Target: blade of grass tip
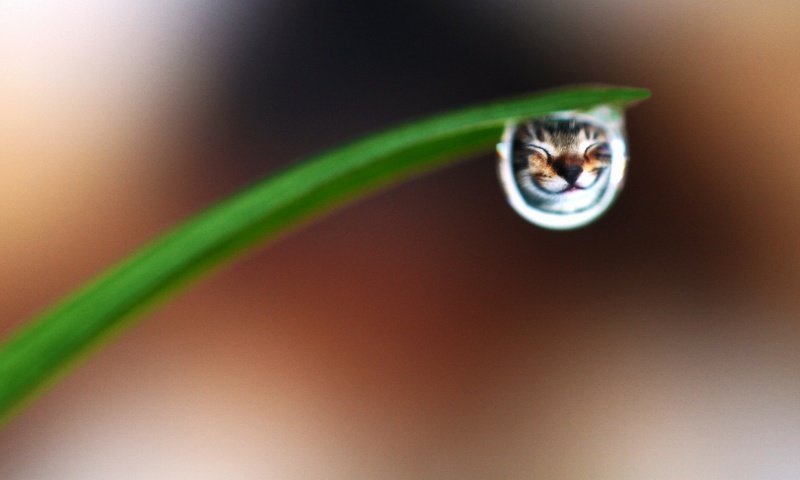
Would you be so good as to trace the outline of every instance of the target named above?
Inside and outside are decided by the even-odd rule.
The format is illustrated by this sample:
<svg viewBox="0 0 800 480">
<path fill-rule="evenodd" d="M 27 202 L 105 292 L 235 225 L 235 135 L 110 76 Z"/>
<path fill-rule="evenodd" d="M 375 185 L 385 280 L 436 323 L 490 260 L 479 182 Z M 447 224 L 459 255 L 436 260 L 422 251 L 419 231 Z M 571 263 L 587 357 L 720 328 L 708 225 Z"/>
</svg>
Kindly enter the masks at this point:
<svg viewBox="0 0 800 480">
<path fill-rule="evenodd" d="M 178 288 L 225 261 L 242 254 L 259 242 L 286 232 L 296 225 L 377 188 L 494 146 L 506 121 L 539 116 L 561 110 L 584 109 L 607 103 L 624 105 L 649 97 L 649 92 L 643 89 L 596 86 L 585 86 L 556 90 L 509 100 L 499 101 L 427 118 L 376 134 L 316 156 L 259 183 L 201 213 L 139 251 L 38 317 L 25 324 L 0 347 L 0 425 L 6 421 L 37 393 L 53 382 L 73 364 L 129 324 L 135 315 L 154 305 Z"/>
</svg>

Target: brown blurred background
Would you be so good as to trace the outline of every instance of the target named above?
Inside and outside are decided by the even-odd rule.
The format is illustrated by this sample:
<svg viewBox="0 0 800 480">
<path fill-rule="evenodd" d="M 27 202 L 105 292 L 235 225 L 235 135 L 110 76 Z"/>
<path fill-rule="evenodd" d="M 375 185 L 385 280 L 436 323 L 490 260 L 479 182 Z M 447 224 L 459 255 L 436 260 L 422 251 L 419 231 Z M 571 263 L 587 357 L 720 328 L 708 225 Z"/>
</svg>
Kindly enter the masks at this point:
<svg viewBox="0 0 800 480">
<path fill-rule="evenodd" d="M 0 332 L 4 333 L 177 221 L 303 156 L 376 129 L 448 108 L 564 84 L 592 82 L 651 87 L 654 97 L 628 113 L 632 165 L 626 189 L 606 217 L 581 231 L 551 232 L 528 225 L 507 206 L 495 177 L 492 152 L 370 198 L 315 224 L 217 274 L 155 313 L 80 367 L 0 433 L 0 479 L 262 479 L 444 478 L 793 479 L 800 477 L 800 234 L 800 162 L 796 157 L 800 119 L 800 4 L 793 0 L 757 2 L 580 0 L 409 1 L 393 6 L 381 2 L 302 0 L 212 2 L 183 0 L 38 2 L 4 1 L 0 13 Z"/>
</svg>

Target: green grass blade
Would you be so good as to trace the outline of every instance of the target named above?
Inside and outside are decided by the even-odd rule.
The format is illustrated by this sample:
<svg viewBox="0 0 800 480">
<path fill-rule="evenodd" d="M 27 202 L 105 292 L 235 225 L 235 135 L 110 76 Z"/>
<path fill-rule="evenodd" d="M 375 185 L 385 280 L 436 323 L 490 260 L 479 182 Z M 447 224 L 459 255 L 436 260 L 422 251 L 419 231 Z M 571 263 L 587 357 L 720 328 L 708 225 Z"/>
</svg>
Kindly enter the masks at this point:
<svg viewBox="0 0 800 480">
<path fill-rule="evenodd" d="M 588 108 L 604 103 L 625 104 L 649 97 L 649 92 L 641 89 L 590 86 L 565 89 L 483 105 L 427 118 L 376 134 L 316 156 L 259 183 L 203 212 L 141 250 L 17 331 L 0 348 L 0 423 L 7 420 L 31 398 L 92 349 L 129 324 L 133 317 L 208 270 L 316 215 L 382 186 L 443 164 L 494 147 L 507 121 L 544 115 L 555 111 Z"/>
</svg>

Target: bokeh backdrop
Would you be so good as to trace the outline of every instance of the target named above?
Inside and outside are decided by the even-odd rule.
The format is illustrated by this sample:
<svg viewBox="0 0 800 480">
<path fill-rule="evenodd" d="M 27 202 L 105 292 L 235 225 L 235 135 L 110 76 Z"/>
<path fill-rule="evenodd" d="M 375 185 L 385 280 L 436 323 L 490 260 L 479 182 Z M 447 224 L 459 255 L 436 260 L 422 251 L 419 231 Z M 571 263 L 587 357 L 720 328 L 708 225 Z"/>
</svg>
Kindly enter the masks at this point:
<svg viewBox="0 0 800 480">
<path fill-rule="evenodd" d="M 449 108 L 572 83 L 598 82 L 652 88 L 653 98 L 629 111 L 630 173 L 625 191 L 605 218 L 578 232 L 550 232 L 528 225 L 507 206 L 496 180 L 492 152 L 391 189 L 338 212 L 219 272 L 153 314 L 80 367 L 0 432 L 1 479 L 358 479 L 614 478 L 619 479 L 794 479 L 800 477 L 800 167 L 797 156 L 800 120 L 800 4 L 794 0 L 737 1 L 413 0 L 398 2 L 299 0 L 124 0 L 10 1 L 0 3 L 0 333 L 4 333 L 165 229 L 211 203 L 309 154 L 384 127 Z"/>
</svg>

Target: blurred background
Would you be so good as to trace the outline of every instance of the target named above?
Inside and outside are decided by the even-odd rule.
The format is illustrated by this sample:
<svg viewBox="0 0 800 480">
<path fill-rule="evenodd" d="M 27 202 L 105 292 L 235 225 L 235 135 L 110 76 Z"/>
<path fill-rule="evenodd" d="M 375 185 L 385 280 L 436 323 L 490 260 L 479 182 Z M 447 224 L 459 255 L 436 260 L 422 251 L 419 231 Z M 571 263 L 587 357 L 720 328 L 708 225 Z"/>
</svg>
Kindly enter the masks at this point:
<svg viewBox="0 0 800 480">
<path fill-rule="evenodd" d="M 481 101 L 574 83 L 596 82 L 652 88 L 653 98 L 629 111 L 630 173 L 625 191 L 604 218 L 577 232 L 551 232 L 527 224 L 508 207 L 495 177 L 493 152 L 404 184 L 336 213 L 225 269 L 159 310 L 93 357 L 0 432 L 0 479 L 262 479 L 472 479 L 501 478 L 794 479 L 800 477 L 800 163 L 797 158 L 800 118 L 800 3 L 793 0 L 740 1 L 414 0 L 403 2 L 144 0 L 10 1 L 0 3 L 0 333 L 4 333 L 178 221 L 272 172 L 324 148 L 416 117 Z"/>
</svg>

